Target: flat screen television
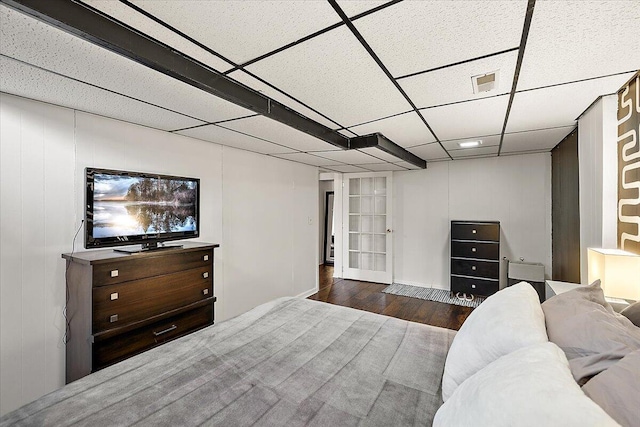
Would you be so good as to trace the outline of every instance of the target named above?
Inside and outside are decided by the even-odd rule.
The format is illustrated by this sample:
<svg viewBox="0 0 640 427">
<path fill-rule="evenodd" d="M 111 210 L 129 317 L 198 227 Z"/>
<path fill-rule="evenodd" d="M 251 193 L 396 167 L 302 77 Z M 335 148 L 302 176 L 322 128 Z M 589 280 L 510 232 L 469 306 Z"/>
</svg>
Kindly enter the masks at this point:
<svg viewBox="0 0 640 427">
<path fill-rule="evenodd" d="M 85 249 L 129 245 L 143 245 L 139 248 L 115 249 L 127 252 L 137 252 L 143 250 L 160 249 L 164 247 L 160 242 L 199 237 L 200 179 L 147 173 L 91 168 L 86 168 L 86 177 Z"/>
</svg>

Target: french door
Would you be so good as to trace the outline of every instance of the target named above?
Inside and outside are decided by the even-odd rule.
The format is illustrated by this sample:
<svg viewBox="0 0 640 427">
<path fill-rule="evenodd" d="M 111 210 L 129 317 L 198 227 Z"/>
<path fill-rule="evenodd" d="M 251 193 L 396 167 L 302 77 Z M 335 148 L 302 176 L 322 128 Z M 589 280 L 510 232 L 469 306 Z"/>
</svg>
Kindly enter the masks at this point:
<svg viewBox="0 0 640 427">
<path fill-rule="evenodd" d="M 392 212 L 392 172 L 381 172 L 379 173 L 344 174 L 343 209 L 343 278 L 359 280 L 391 284 L 392 280 L 392 240 L 391 236 Z"/>
</svg>

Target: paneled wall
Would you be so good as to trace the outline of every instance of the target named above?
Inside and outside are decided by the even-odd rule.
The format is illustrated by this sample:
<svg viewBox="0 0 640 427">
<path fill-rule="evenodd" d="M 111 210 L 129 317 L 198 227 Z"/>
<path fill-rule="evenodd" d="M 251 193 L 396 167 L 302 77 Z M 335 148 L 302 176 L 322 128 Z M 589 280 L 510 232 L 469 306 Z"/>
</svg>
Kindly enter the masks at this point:
<svg viewBox="0 0 640 427">
<path fill-rule="evenodd" d="M 64 263 L 59 254 L 70 249 L 81 205 L 76 205 L 74 196 L 75 142 L 73 111 L 0 94 L 0 351 L 0 413 L 3 414 L 64 384 L 64 347 L 62 342 L 65 326 L 62 312 L 65 302 Z"/>
<path fill-rule="evenodd" d="M 522 257 L 528 262 L 539 262 L 544 263 L 547 277 L 551 275 L 551 158 L 549 153 L 533 154 L 447 162 L 429 163 L 427 170 L 400 172 L 394 173 L 394 282 L 445 289 L 449 289 L 450 220 L 496 220 L 501 222 L 501 256 L 515 261 Z M 502 284 L 506 283 L 503 270 Z"/>
<path fill-rule="evenodd" d="M 318 232 L 318 168 L 277 159 L 4 94 L 0 94 L 0 334 L 0 415 L 63 385 L 65 349 L 62 342 L 65 326 L 62 310 L 65 302 L 64 263 L 59 254 L 72 251 L 72 239 L 83 218 L 84 192 L 84 168 L 89 166 L 193 176 L 201 179 L 201 240 L 222 244 L 215 254 L 216 322 L 231 317 L 273 298 L 313 293 L 317 288 Z M 76 251 L 84 250 L 82 229 L 75 245 Z"/>
<path fill-rule="evenodd" d="M 591 247 L 602 248 L 616 248 L 617 220 L 617 168 L 616 135 L 616 95 L 610 95 L 599 98 L 581 116 L 578 120 L 579 191 L 580 227 L 581 267 L 581 279 L 583 284 L 588 280 L 587 267 L 587 248 Z"/>
</svg>

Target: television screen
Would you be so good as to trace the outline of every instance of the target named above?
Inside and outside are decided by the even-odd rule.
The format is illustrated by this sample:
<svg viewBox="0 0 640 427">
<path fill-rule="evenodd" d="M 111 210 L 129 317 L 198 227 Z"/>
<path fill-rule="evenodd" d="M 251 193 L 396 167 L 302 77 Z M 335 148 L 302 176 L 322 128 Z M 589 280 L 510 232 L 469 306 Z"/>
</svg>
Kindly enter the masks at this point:
<svg viewBox="0 0 640 427">
<path fill-rule="evenodd" d="M 112 170 L 87 169 L 87 220 L 86 247 L 110 246 L 141 243 L 146 244 L 167 240 L 198 237 L 199 179 Z"/>
</svg>

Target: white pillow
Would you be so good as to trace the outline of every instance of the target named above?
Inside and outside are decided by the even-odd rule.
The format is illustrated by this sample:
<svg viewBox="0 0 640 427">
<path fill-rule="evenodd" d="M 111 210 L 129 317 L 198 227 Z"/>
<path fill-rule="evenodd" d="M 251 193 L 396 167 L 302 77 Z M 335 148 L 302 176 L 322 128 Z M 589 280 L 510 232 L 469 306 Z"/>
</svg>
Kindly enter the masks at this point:
<svg viewBox="0 0 640 427">
<path fill-rule="evenodd" d="M 546 426 L 580 427 L 587 426 L 618 426 L 618 424 L 595 403 L 584 394 L 573 378 L 566 357 L 561 349 L 551 342 L 547 342 L 520 349 L 500 358 L 472 376 L 459 386 L 447 402 L 439 408 L 435 416 L 433 426 L 489 426 L 494 427 L 519 425 L 535 427 Z"/>
<path fill-rule="evenodd" d="M 537 293 L 528 282 L 521 282 L 517 284 L 499 291 L 485 300 L 482 304 L 471 313 L 455 336 L 446 359 L 442 383 L 442 397 L 445 402 L 461 383 L 475 373 L 500 357 L 523 347 L 548 341 L 544 317 Z"/>
</svg>

